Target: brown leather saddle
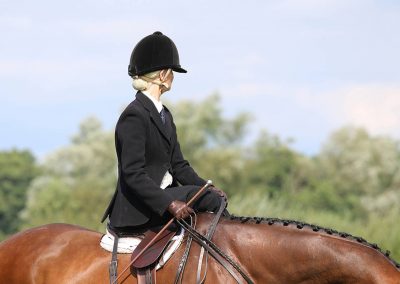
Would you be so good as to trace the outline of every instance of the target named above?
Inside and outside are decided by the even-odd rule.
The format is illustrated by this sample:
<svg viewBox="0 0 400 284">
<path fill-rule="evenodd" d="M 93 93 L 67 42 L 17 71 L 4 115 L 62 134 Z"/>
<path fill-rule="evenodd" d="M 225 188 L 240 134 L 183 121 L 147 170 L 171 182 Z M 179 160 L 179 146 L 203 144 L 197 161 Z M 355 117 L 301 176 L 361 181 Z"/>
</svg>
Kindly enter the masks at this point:
<svg viewBox="0 0 400 284">
<path fill-rule="evenodd" d="M 147 245 L 157 234 L 161 228 L 159 227 L 150 229 L 144 233 L 144 238 L 135 249 L 132 254 L 131 259 L 136 258 L 139 253 L 143 253 L 131 264 L 131 273 L 137 274 L 138 284 L 156 284 L 156 266 L 160 257 L 173 237 L 174 237 L 178 229 L 175 224 L 166 229 L 154 242 L 154 243 L 143 252 L 142 251 Z M 117 250 L 119 238 L 129 236 L 126 232 L 122 233 L 114 231 L 112 227 L 108 225 L 108 230 L 114 237 L 114 245 L 109 269 L 110 275 L 110 284 L 115 283 L 117 274 Z"/>
<path fill-rule="evenodd" d="M 156 266 L 160 257 L 173 237 L 174 237 L 177 231 L 176 226 L 172 226 L 167 229 L 159 236 L 157 238 L 152 245 L 145 250 L 131 265 L 131 272 L 137 274 L 138 284 L 156 284 Z M 159 230 L 148 230 L 145 234 L 144 238 L 132 253 L 131 260 L 135 259 L 138 255 L 157 234 Z"/>
</svg>

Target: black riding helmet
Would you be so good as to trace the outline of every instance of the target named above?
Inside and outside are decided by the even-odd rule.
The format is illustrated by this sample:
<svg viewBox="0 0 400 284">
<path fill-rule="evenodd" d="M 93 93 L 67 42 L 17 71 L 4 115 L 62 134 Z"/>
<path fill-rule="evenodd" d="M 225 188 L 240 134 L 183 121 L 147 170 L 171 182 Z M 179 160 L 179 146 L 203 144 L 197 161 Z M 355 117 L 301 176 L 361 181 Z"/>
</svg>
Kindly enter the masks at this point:
<svg viewBox="0 0 400 284">
<path fill-rule="evenodd" d="M 132 52 L 128 69 L 128 74 L 132 77 L 137 75 L 139 76 L 154 71 L 171 68 L 174 71 L 182 73 L 186 73 L 187 71 L 181 67 L 179 60 L 179 56 L 177 48 L 172 40 L 158 31 L 157 31 L 141 40 L 135 47 Z"/>
</svg>

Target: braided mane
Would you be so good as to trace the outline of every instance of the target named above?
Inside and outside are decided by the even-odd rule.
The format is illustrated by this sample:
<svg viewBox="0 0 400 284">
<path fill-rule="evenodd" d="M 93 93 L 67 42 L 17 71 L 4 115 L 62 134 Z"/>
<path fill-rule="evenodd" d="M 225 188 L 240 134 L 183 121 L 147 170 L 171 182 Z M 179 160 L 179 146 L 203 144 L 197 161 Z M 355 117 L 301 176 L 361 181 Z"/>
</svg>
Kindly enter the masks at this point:
<svg viewBox="0 0 400 284">
<path fill-rule="evenodd" d="M 230 215 L 230 220 L 238 221 L 242 223 L 250 222 L 255 224 L 266 223 L 269 225 L 277 224 L 285 226 L 294 225 L 300 230 L 304 228 L 308 228 L 313 230 L 315 232 L 322 232 L 331 235 L 338 236 L 342 238 L 351 240 L 360 243 L 369 247 L 379 252 L 385 257 L 399 269 L 400 269 L 400 264 L 390 257 L 390 251 L 384 251 L 375 243 L 370 243 L 361 237 L 351 235 L 351 234 L 334 230 L 335 229 L 325 228 L 317 225 L 309 224 L 304 222 L 292 220 L 281 219 L 277 218 L 259 217 L 250 217 Z"/>
</svg>

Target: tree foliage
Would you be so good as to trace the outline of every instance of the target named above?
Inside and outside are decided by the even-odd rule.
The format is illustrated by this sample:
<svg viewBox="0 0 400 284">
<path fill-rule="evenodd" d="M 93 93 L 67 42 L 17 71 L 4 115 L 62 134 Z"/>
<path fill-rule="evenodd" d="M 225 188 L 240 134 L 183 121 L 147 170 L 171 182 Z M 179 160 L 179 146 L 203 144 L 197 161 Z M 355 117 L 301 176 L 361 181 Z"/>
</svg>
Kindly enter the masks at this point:
<svg viewBox="0 0 400 284">
<path fill-rule="evenodd" d="M 116 180 L 116 163 L 113 132 L 103 130 L 100 122 L 94 118 L 89 118 L 81 123 L 78 133 L 74 135 L 69 146 L 62 148 L 48 156 L 42 164 L 42 174 L 34 179 L 30 187 L 26 206 L 21 216 L 24 221 L 24 228 L 51 222 L 58 222 L 75 223 L 95 229 L 103 228 L 100 224 L 101 216 L 115 188 Z"/>
<path fill-rule="evenodd" d="M 396 198 L 398 201 L 400 186 L 400 146 L 399 142 L 387 137 L 369 135 L 364 129 L 349 127 L 345 127 L 333 133 L 323 148 L 317 159 L 318 169 L 320 169 L 320 179 L 329 180 L 331 186 L 337 193 L 343 203 L 348 207 L 342 209 L 370 210 L 379 209 L 384 211 L 389 210 L 395 205 Z M 382 200 L 379 204 L 373 200 Z"/>
<path fill-rule="evenodd" d="M 244 154 L 241 150 L 240 145 L 245 136 L 251 116 L 246 113 L 241 113 L 230 119 L 224 118 L 223 113 L 220 107 L 219 95 L 215 94 L 198 103 L 190 101 L 182 101 L 170 107 L 174 114 L 174 121 L 177 127 L 178 137 L 181 147 L 186 159 L 190 161 L 191 165 L 206 179 L 212 179 L 213 182 L 231 195 L 240 187 L 240 182 L 243 180 Z"/>
<path fill-rule="evenodd" d="M 10 234 L 16 232 L 20 224 L 19 213 L 25 206 L 26 194 L 27 189 L 32 179 L 36 176 L 37 172 L 35 165 L 35 160 L 32 154 L 26 150 L 13 150 L 9 151 L 4 151 L 0 152 L 0 234 L 0 238 L 4 235 Z"/>
</svg>

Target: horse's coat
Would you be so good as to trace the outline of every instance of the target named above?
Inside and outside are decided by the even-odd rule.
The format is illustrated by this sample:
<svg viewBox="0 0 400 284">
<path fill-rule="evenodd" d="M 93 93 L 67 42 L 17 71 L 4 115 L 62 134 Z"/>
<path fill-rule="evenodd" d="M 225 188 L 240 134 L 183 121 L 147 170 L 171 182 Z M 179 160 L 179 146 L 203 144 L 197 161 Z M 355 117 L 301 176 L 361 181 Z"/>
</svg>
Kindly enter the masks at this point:
<svg viewBox="0 0 400 284">
<path fill-rule="evenodd" d="M 223 217 L 212 240 L 238 263 L 256 283 L 285 283 L 363 283 L 400 284 L 400 271 L 384 254 L 364 243 L 335 234 L 329 234 L 325 232 L 315 232 L 312 227 L 306 226 L 301 230 L 294 224 L 288 223 L 284 226 L 280 224 L 259 221 L 253 222 L 245 222 L 241 219 L 231 220 Z M 98 246 L 102 234 L 76 226 L 64 224 L 52 224 L 35 228 L 16 234 L 0 244 L 0 283 L 18 284 L 67 283 L 108 283 L 108 266 L 111 255 Z M 173 283 L 178 263 L 185 247 L 181 246 L 168 263 L 156 273 L 158 283 Z M 235 283 L 234 279 L 214 260 L 210 258 L 206 283 Z M 193 244 L 183 279 L 183 283 L 195 283 L 199 245 Z M 202 214 L 199 219 L 199 230 L 204 234 L 211 218 L 209 214 Z M 119 274 L 129 262 L 129 255 L 119 255 Z M 119 283 L 136 283 L 135 277 L 126 272 Z"/>
</svg>

